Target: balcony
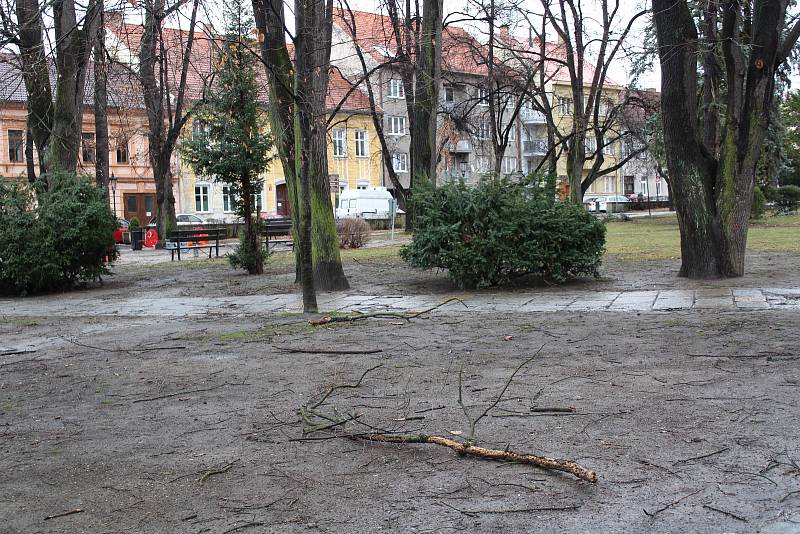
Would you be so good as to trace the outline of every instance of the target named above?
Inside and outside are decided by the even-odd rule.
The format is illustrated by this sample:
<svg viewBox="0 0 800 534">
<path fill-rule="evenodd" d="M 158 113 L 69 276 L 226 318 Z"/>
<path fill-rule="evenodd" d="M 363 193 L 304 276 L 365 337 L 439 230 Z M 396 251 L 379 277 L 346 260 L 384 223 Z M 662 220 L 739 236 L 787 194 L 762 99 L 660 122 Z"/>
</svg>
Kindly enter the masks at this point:
<svg viewBox="0 0 800 534">
<path fill-rule="evenodd" d="M 520 111 L 520 119 L 523 124 L 546 124 L 546 119 L 544 114 L 538 111 L 528 108 L 523 107 Z"/>
<path fill-rule="evenodd" d="M 468 154 L 472 152 L 471 142 L 468 140 L 460 140 L 454 143 L 450 143 L 448 147 L 449 152 L 454 153 Z"/>
<path fill-rule="evenodd" d="M 523 154 L 531 156 L 543 156 L 547 154 L 547 141 L 542 139 L 537 139 L 535 140 L 531 140 L 523 141 Z"/>
</svg>

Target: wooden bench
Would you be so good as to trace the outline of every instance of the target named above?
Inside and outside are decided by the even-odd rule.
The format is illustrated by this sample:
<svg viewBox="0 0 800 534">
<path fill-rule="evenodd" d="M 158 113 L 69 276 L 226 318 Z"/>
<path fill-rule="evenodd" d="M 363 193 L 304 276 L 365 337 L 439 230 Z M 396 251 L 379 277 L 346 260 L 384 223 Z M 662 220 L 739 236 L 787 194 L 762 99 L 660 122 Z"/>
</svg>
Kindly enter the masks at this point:
<svg viewBox="0 0 800 534">
<path fill-rule="evenodd" d="M 215 228 L 213 229 L 205 229 L 177 230 L 169 233 L 166 240 L 166 247 L 171 253 L 171 260 L 174 261 L 176 250 L 178 259 L 181 260 L 181 250 L 200 249 L 208 248 L 209 259 L 211 256 L 212 250 L 216 250 L 216 257 L 219 257 L 219 246 L 220 240 L 227 238 L 227 230 L 224 228 Z"/>
<path fill-rule="evenodd" d="M 269 252 L 271 243 L 273 248 L 279 244 L 287 244 L 293 247 L 292 226 L 292 222 L 291 218 L 273 218 L 264 220 L 264 226 L 265 246 Z M 280 238 L 278 239 L 270 239 L 272 238 Z"/>
</svg>

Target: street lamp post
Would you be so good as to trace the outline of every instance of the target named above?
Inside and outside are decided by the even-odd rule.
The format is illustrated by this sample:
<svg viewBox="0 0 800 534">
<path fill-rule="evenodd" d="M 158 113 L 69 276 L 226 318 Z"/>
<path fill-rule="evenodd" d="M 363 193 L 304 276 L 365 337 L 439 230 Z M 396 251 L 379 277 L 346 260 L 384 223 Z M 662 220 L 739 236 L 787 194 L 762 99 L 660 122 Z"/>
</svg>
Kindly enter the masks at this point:
<svg viewBox="0 0 800 534">
<path fill-rule="evenodd" d="M 109 183 L 111 187 L 112 195 L 113 207 L 113 211 L 114 217 L 117 217 L 116 206 L 116 193 L 117 179 L 113 172 L 112 173 L 109 179 Z"/>
</svg>

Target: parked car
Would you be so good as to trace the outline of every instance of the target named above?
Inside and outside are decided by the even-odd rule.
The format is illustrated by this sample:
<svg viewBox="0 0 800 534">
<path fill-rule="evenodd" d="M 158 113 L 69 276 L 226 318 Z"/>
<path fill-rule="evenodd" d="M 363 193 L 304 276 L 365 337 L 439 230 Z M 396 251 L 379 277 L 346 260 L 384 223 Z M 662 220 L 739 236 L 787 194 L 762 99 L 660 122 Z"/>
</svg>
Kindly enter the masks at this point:
<svg viewBox="0 0 800 534">
<path fill-rule="evenodd" d="M 124 233 L 128 231 L 129 225 L 129 221 L 123 218 L 118 218 L 118 225 L 117 229 L 112 233 L 116 244 L 120 244 L 124 243 Z"/>
<path fill-rule="evenodd" d="M 336 218 L 342 219 L 347 218 L 384 219 L 389 219 L 390 202 L 393 198 L 390 192 L 384 187 L 371 187 L 366 189 L 348 189 L 343 191 L 339 198 L 339 205 L 336 210 Z M 404 213 L 398 209 L 397 214 Z"/>
<path fill-rule="evenodd" d="M 629 198 L 623 195 L 609 195 L 607 196 L 596 196 L 584 197 L 584 205 L 591 211 L 597 211 L 599 206 L 599 211 L 604 212 L 608 211 L 608 203 L 630 203 L 631 201 Z"/>
</svg>

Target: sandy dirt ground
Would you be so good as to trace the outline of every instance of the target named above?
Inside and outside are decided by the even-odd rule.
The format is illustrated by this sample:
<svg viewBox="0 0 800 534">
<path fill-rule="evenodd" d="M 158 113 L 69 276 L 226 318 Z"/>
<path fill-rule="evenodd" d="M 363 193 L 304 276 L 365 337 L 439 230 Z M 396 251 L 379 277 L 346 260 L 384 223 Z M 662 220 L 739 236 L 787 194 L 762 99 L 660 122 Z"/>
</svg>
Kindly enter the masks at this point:
<svg viewBox="0 0 800 534">
<path fill-rule="evenodd" d="M 190 532 L 800 532 L 800 316 L 797 312 L 699 310 L 665 313 L 570 312 L 515 314 L 439 310 L 412 320 L 378 319 L 312 327 L 302 315 L 189 318 L 1 316 L 0 348 L 27 347 L 34 352 L 0 355 L 0 532 L 124 532 L 135 533 Z M 265 276 L 252 278 L 233 272 L 224 263 L 195 261 L 179 265 L 125 266 L 102 287 L 80 292 L 95 295 L 232 295 L 293 291 L 291 268 L 271 267 Z M 539 354 L 517 374 L 498 404 L 475 428 L 478 445 L 570 459 L 598 472 L 598 484 L 529 466 L 464 458 L 435 445 L 369 443 L 345 436 L 375 429 L 463 438 L 470 426 L 458 400 L 460 375 L 465 409 L 473 419 L 495 402 L 515 368 L 541 348 Z M 796 255 L 764 254 L 749 257 L 749 276 L 736 281 L 696 283 L 674 278 L 676 262 L 620 263 L 608 258 L 602 279 L 541 291 L 564 292 L 579 288 L 800 287 Z M 375 294 L 452 291 L 443 274 L 414 272 L 389 258 L 347 264 L 353 291 Z M 306 435 L 298 410 L 337 385 L 354 384 L 372 367 L 357 387 L 336 390 L 318 410 L 349 423 Z M 351 350 L 369 354 L 325 354 Z"/>
</svg>

